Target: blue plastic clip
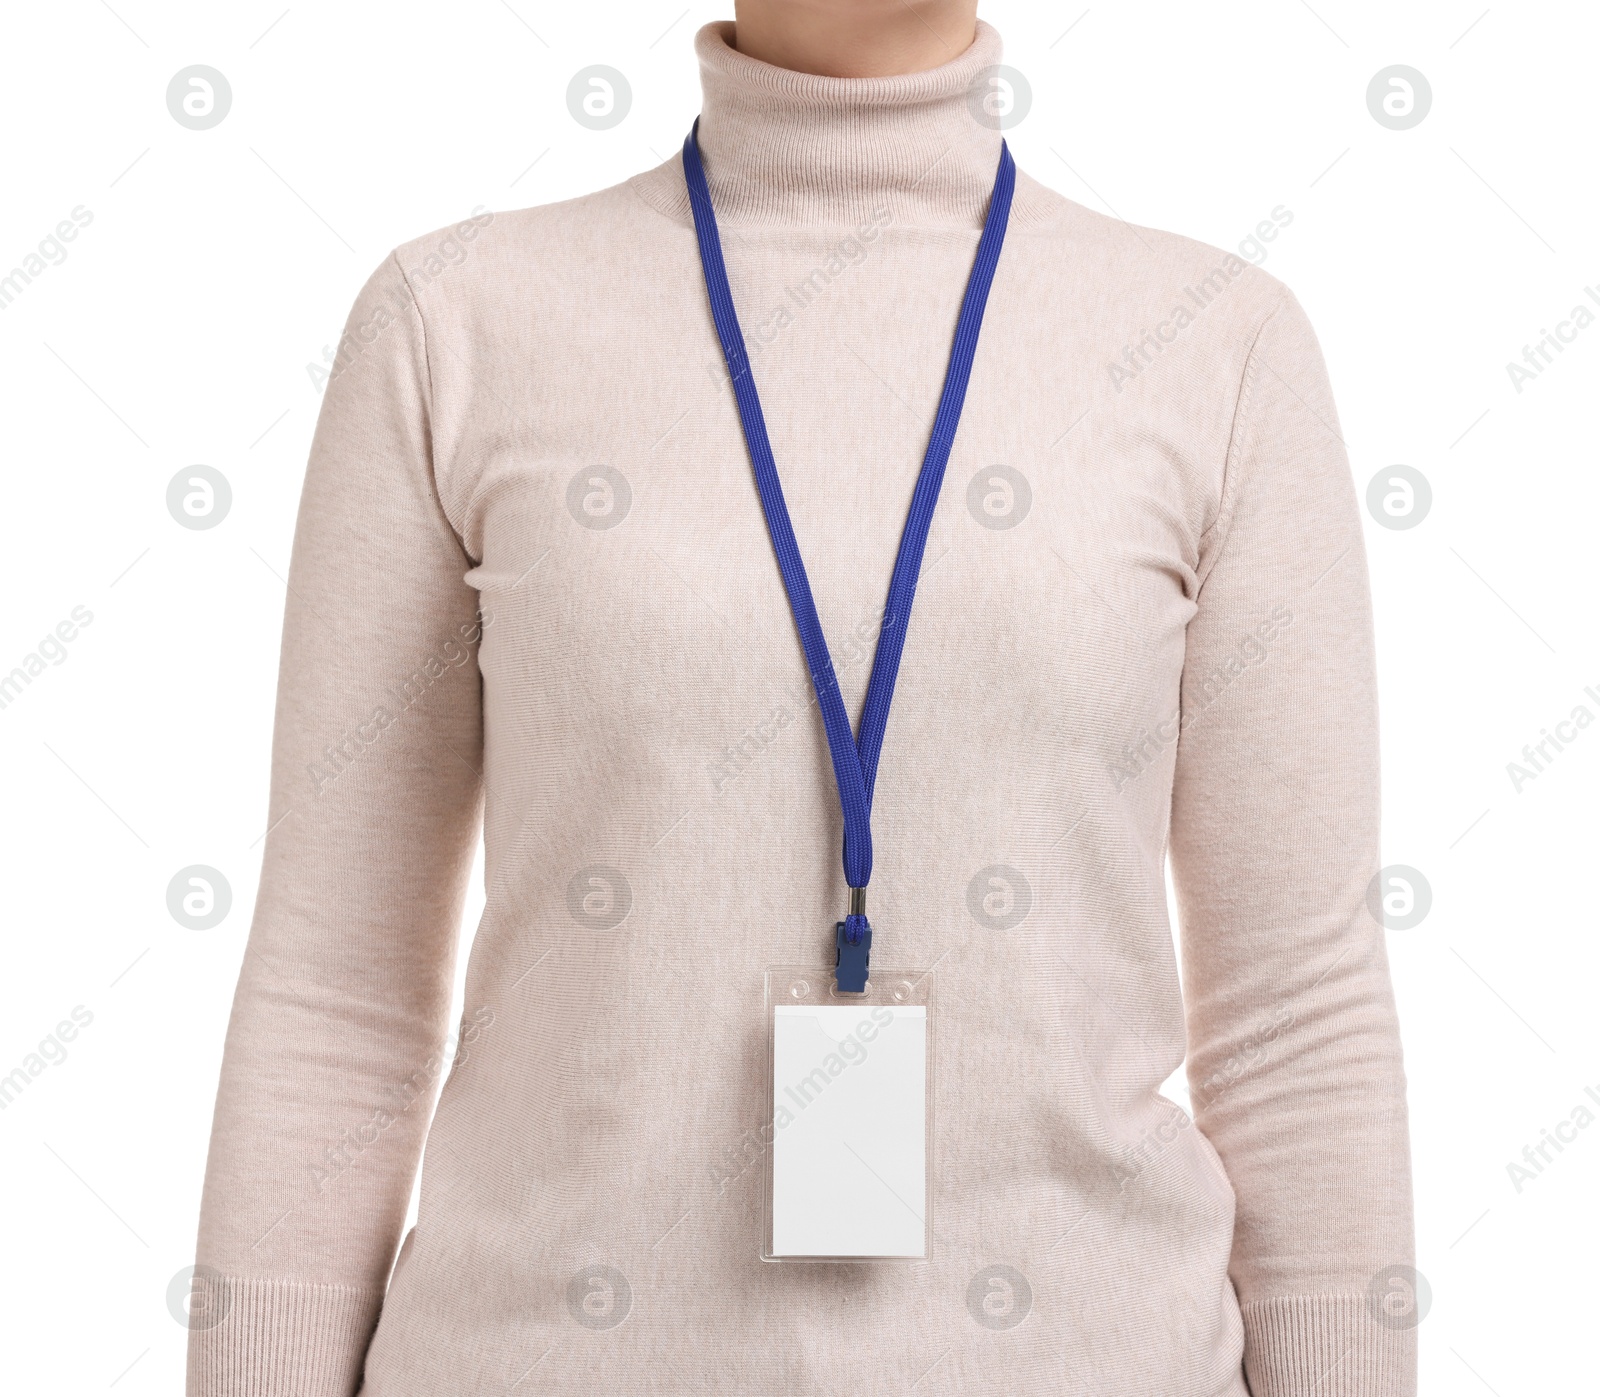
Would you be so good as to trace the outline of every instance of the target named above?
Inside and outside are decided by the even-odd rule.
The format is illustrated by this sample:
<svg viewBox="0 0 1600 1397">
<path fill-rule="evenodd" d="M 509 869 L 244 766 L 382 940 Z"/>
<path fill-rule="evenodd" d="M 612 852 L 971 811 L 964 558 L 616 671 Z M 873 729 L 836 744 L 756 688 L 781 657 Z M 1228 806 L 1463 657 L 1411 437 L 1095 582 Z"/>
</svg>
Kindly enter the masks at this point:
<svg viewBox="0 0 1600 1397">
<path fill-rule="evenodd" d="M 838 991 L 848 993 L 862 993 L 866 992 L 872 935 L 871 927 L 864 913 L 864 889 L 851 889 L 851 911 L 844 920 L 836 923 L 836 982 Z"/>
</svg>

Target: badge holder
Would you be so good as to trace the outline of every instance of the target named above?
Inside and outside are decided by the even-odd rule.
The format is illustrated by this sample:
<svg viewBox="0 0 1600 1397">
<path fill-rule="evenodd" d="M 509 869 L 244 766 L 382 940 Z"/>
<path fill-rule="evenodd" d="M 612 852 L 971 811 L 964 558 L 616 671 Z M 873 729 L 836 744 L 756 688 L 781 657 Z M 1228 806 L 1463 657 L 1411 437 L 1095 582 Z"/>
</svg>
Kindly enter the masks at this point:
<svg viewBox="0 0 1600 1397">
<path fill-rule="evenodd" d="M 931 1088 L 934 977 L 932 971 L 874 971 L 862 993 L 841 993 L 831 967 L 774 967 L 765 974 L 765 1011 L 769 1042 L 762 1259 L 766 1261 L 924 1261 L 930 1256 L 933 1100 Z"/>
<path fill-rule="evenodd" d="M 879 757 L 931 523 L 958 428 L 987 301 L 1006 234 L 1017 173 L 1005 142 L 1001 142 L 994 185 L 956 324 L 946 373 L 889 583 L 885 624 L 878 637 L 858 732 L 852 728 L 794 532 L 729 282 L 714 207 L 698 150 L 698 119 L 683 145 L 682 165 L 712 319 L 720 342 L 775 557 L 801 642 L 831 756 L 843 827 L 842 869 L 850 894 L 849 913 L 836 926 L 836 965 L 768 970 L 765 997 L 769 1044 L 762 1258 L 769 1260 L 926 1260 L 930 1253 L 932 972 L 882 971 L 868 979 L 872 932 L 864 907 L 872 869 L 871 808 Z"/>
</svg>

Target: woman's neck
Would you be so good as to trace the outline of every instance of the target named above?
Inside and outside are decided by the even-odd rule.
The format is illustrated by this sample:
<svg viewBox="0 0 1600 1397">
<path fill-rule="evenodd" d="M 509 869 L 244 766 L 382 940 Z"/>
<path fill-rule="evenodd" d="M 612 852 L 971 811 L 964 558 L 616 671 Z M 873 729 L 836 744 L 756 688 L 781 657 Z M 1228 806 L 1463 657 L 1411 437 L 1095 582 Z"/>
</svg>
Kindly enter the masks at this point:
<svg viewBox="0 0 1600 1397">
<path fill-rule="evenodd" d="M 977 0 L 735 0 L 735 48 L 741 53 L 772 65 L 800 73 L 843 78 L 883 77 L 920 72 L 946 64 L 967 50 L 974 39 Z"/>
<path fill-rule="evenodd" d="M 882 216 L 898 224 L 980 228 L 994 180 L 1002 139 L 995 122 L 983 118 L 984 77 L 1001 61 L 1001 39 L 993 28 L 978 21 L 967 49 L 933 68 L 887 76 L 848 78 L 806 73 L 770 64 L 735 47 L 735 25 L 726 21 L 709 23 L 695 36 L 704 93 L 697 139 L 719 220 L 724 224 L 798 224 L 852 226 Z"/>
</svg>

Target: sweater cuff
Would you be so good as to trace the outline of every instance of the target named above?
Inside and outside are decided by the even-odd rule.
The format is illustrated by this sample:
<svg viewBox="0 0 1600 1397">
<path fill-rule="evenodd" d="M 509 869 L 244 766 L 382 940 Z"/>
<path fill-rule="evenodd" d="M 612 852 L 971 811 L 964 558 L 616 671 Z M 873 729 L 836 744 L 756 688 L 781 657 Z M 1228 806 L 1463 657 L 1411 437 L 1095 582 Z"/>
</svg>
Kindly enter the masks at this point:
<svg viewBox="0 0 1600 1397">
<path fill-rule="evenodd" d="M 1252 1397 L 1415 1397 L 1417 1386 L 1417 1346 L 1414 1326 L 1376 1317 L 1364 1293 L 1275 1298 L 1241 1305 L 1245 1334 L 1244 1368 Z"/>
<path fill-rule="evenodd" d="M 354 1397 L 360 1384 L 365 1355 L 381 1307 L 383 1292 L 339 1285 L 207 1275 L 202 1267 L 195 1279 L 190 1319 L 186 1397 Z"/>
</svg>

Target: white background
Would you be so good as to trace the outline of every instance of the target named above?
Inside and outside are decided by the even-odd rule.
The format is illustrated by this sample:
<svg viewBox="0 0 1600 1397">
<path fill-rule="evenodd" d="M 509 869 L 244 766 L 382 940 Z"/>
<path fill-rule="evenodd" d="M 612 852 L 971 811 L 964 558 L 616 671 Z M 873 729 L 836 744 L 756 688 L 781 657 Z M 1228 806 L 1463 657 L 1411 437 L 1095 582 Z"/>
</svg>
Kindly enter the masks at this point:
<svg viewBox="0 0 1600 1397">
<path fill-rule="evenodd" d="M 499 210 L 567 198 L 656 164 L 680 143 L 698 104 L 692 33 L 725 10 L 622 3 L 216 5 L 68 0 L 7 8 L 2 275 L 81 204 L 94 221 L 0 313 L 6 473 L 0 674 L 82 605 L 94 619 L 0 715 L 6 896 L 0 1076 L 19 1065 L 76 1005 L 94 1022 L 0 1114 L 7 1392 L 177 1393 L 186 1336 L 168 1312 L 167 1285 L 191 1259 L 214 1086 L 261 853 L 278 634 L 294 508 L 319 398 L 307 369 L 335 339 L 357 288 L 392 246 L 486 206 Z M 1519 394 L 1505 368 L 1600 283 L 1595 159 L 1600 21 L 1591 5 L 1256 0 L 1222 6 L 1158 1 L 984 4 L 1034 94 L 1030 114 L 1007 135 L 1022 167 L 1075 200 L 1232 249 L 1279 204 L 1294 213 L 1266 263 L 1305 303 L 1327 353 L 1358 486 L 1398 462 L 1427 476 L 1434 505 L 1418 527 L 1396 532 L 1368 518 L 1383 702 L 1385 861 L 1422 870 L 1434 901 L 1420 926 L 1389 932 L 1411 1089 L 1421 1267 L 1433 1296 L 1420 1330 L 1425 1393 L 1592 1391 L 1599 1128 L 1587 1128 L 1518 1193 L 1506 1167 L 1600 1086 L 1593 867 L 1600 730 L 1590 729 L 1518 793 L 1506 765 L 1600 686 L 1594 607 L 1597 325 Z M 167 913 L 167 883 L 191 863 L 221 869 L 233 888 L 232 913 L 212 931 L 183 928 Z M 634 106 L 613 130 L 586 131 L 567 114 L 567 80 L 594 62 L 627 74 Z M 198 462 L 228 477 L 233 508 L 214 530 L 185 530 L 166 511 L 167 481 Z M 1368 114 L 1368 80 L 1396 62 L 1424 72 L 1434 99 L 1421 125 L 1393 132 Z M 171 76 L 197 62 L 227 76 L 233 107 L 213 130 L 186 130 L 165 106 Z"/>
</svg>

